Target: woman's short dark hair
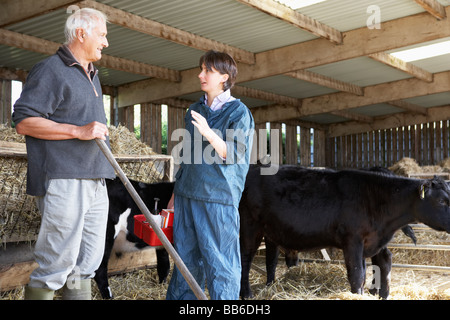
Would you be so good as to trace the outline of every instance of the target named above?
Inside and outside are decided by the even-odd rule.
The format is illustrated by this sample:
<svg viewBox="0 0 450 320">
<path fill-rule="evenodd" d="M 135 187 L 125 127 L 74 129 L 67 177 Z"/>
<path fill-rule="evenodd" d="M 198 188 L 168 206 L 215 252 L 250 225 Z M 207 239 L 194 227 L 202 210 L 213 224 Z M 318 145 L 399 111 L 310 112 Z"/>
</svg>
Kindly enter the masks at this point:
<svg viewBox="0 0 450 320">
<path fill-rule="evenodd" d="M 229 76 L 228 80 L 224 84 L 224 91 L 228 90 L 234 85 L 237 75 L 237 67 L 236 63 L 232 57 L 228 54 L 224 52 L 220 52 L 212 50 L 210 50 L 203 55 L 200 59 L 199 63 L 200 69 L 204 63 L 207 70 L 211 71 L 213 68 L 222 74 L 228 74 Z"/>
</svg>

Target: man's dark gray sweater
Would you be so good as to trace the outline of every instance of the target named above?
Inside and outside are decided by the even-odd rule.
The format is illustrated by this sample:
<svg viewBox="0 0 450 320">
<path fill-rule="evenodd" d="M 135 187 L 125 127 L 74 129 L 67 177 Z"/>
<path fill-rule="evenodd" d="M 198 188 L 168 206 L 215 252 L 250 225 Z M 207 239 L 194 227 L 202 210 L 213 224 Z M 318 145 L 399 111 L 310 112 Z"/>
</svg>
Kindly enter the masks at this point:
<svg viewBox="0 0 450 320">
<path fill-rule="evenodd" d="M 28 117 L 42 117 L 60 123 L 66 123 L 81 126 L 97 121 L 106 124 L 106 118 L 104 110 L 101 86 L 95 68 L 89 75 L 75 59 L 67 47 L 63 46 L 53 55 L 35 65 L 30 72 L 20 97 L 14 105 L 13 120 L 16 124 Z M 27 193 L 36 196 L 43 196 L 46 191 L 46 180 L 51 179 L 82 179 L 115 178 L 114 170 L 101 151 L 94 140 L 84 141 L 76 139 L 64 140 L 44 140 L 26 136 L 26 142 L 28 158 L 27 187 Z"/>
</svg>

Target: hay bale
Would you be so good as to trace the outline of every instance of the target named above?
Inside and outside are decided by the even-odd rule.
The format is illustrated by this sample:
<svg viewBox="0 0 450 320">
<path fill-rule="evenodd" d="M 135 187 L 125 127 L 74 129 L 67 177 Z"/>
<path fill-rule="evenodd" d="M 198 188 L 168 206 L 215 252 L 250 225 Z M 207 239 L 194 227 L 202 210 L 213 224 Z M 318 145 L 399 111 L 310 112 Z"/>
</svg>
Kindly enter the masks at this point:
<svg viewBox="0 0 450 320">
<path fill-rule="evenodd" d="M 403 158 L 392 166 L 388 168 L 391 171 L 397 175 L 402 176 L 408 177 L 409 174 L 419 173 L 423 172 L 421 167 L 418 164 L 415 159 L 404 157 L 406 158 Z"/>
<path fill-rule="evenodd" d="M 134 133 L 124 126 L 119 124 L 117 127 L 113 126 L 109 127 L 109 131 L 111 150 L 113 154 L 119 157 L 118 162 L 122 169 L 129 179 L 147 183 L 155 183 L 161 181 L 164 176 L 164 161 L 156 160 L 150 160 L 146 159 L 142 161 L 132 162 L 120 161 L 120 156 L 135 156 L 137 157 L 142 156 L 157 155 L 157 153 L 153 151 L 151 147 L 137 139 Z"/>
<path fill-rule="evenodd" d="M 0 141 L 25 143 L 25 136 L 17 134 L 16 130 L 5 124 L 0 124 Z"/>
<path fill-rule="evenodd" d="M 450 172 L 450 158 L 447 158 L 443 160 L 439 163 L 440 164 L 438 165 L 442 168 L 443 172 Z"/>
<path fill-rule="evenodd" d="M 153 151 L 151 147 L 137 139 L 134 133 L 124 126 L 119 124 L 117 127 L 111 126 L 108 128 L 109 132 L 109 136 L 111 148 L 112 153 L 119 155 L 153 155 L 158 154 Z"/>
<path fill-rule="evenodd" d="M 422 173 L 440 173 L 444 172 L 444 169 L 439 165 L 434 165 L 436 166 L 430 165 L 426 166 L 423 166 L 421 167 L 422 171 Z"/>
<path fill-rule="evenodd" d="M 14 157 L 0 156 L 0 244 L 12 241 L 34 241 L 40 225 L 40 215 L 35 204 L 34 197 L 30 196 L 26 194 L 26 185 L 27 159 L 24 157 Z M 8 142 L 25 143 L 25 136 L 17 134 L 16 130 L 3 123 L 0 127 L 0 141 Z"/>
</svg>

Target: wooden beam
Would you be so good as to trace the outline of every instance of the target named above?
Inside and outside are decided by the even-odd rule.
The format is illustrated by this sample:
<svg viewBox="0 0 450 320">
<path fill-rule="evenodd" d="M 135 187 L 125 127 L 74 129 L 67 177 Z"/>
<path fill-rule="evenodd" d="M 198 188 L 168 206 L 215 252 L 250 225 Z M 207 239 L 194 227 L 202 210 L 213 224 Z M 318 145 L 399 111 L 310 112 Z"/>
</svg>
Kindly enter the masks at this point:
<svg viewBox="0 0 450 320">
<path fill-rule="evenodd" d="M 8 68 L 0 68 L 0 79 L 11 80 L 15 80 L 24 82 L 25 81 L 28 74 L 28 72 L 23 70 L 19 70 Z"/>
<path fill-rule="evenodd" d="M 371 123 L 374 121 L 373 117 L 364 115 L 363 114 L 359 114 L 345 110 L 340 110 L 336 111 L 332 111 L 331 114 L 345 118 L 353 120 L 358 121 L 369 123 Z"/>
<path fill-rule="evenodd" d="M 155 251 L 154 247 L 148 247 L 137 251 L 133 251 L 128 248 L 124 248 L 123 250 L 117 250 L 114 248 L 108 263 L 108 275 L 113 275 L 125 273 L 148 268 L 155 267 L 157 263 L 156 251 Z M 0 264 L 0 292 L 12 290 L 25 285 L 29 282 L 29 277 L 33 270 L 37 268 L 38 264 L 33 260 L 20 261 L 18 257 L 19 261 L 6 264 Z M 122 231 L 118 236 L 122 236 Z"/>
<path fill-rule="evenodd" d="M 282 121 L 282 123 L 284 123 L 287 125 L 291 125 L 298 126 L 296 125 L 306 128 L 310 128 L 319 129 L 325 131 L 329 130 L 328 129 L 328 125 L 326 124 L 322 124 L 314 123 L 309 121 L 305 121 L 297 119 L 292 119 L 294 120 L 290 120 Z M 261 121 L 265 123 L 267 121 Z M 256 120 L 255 118 L 255 122 L 256 124 Z"/>
<path fill-rule="evenodd" d="M 293 119 L 297 119 L 303 116 L 303 113 L 300 106 L 292 106 L 282 105 L 272 104 L 274 105 L 269 105 L 261 107 L 249 108 L 254 118 L 255 123 L 270 122 L 284 122 Z"/>
<path fill-rule="evenodd" d="M 445 7 L 436 0 L 415 0 L 415 2 L 421 6 L 429 13 L 435 17 L 440 20 L 446 18 L 446 16 Z"/>
<path fill-rule="evenodd" d="M 236 0 L 242 3 L 250 6 L 272 16 L 282 20 L 322 38 L 329 40 L 335 44 L 342 44 L 343 38 L 341 32 L 305 15 L 302 14 L 274 0 Z"/>
<path fill-rule="evenodd" d="M 171 107 L 179 108 L 187 110 L 191 104 L 195 103 L 195 101 L 188 100 L 184 99 L 172 98 L 167 98 L 169 99 L 164 99 L 156 101 L 151 101 L 152 103 L 159 104 L 163 104 L 167 105 Z"/>
<path fill-rule="evenodd" d="M 162 79 L 176 82 L 181 80 L 180 75 L 178 71 L 151 65 L 108 55 L 102 53 L 102 59 L 94 64 L 99 66 L 131 73 L 144 75 L 149 77 Z M 15 32 L 4 29 L 0 29 L 0 44 L 19 48 L 47 55 L 51 55 L 55 53 L 62 44 Z"/>
<path fill-rule="evenodd" d="M 302 99 L 302 104 L 301 108 L 293 106 L 267 106 L 250 109 L 255 117 L 257 116 L 267 122 L 276 121 L 285 121 L 291 119 L 296 119 L 311 115 L 323 113 L 330 113 L 336 111 L 346 110 L 363 106 L 383 103 L 437 93 L 448 92 L 450 85 L 450 71 L 435 74 L 433 83 L 425 83 L 420 80 L 413 78 L 401 80 L 394 82 L 365 87 L 365 96 L 356 96 L 352 94 L 342 92 Z"/>
<path fill-rule="evenodd" d="M 11 31 L 4 29 L 0 29 L 0 44 L 4 45 L 18 48 L 47 55 L 53 54 L 57 51 L 61 44 L 31 36 Z"/>
<path fill-rule="evenodd" d="M 146 76 L 161 79 L 165 79 L 170 81 L 177 82 L 181 80 L 181 77 L 179 72 L 175 70 L 165 68 L 147 64 L 118 57 L 102 54 L 102 59 L 94 63 L 99 66 L 107 68 Z"/>
<path fill-rule="evenodd" d="M 248 97 L 256 99 L 269 101 L 277 104 L 286 105 L 297 106 L 301 106 L 302 100 L 300 99 L 290 97 L 276 94 L 269 92 L 246 87 L 240 86 L 234 86 L 231 90 L 232 94 L 242 96 Z M 152 103 L 165 104 L 172 106 L 172 107 L 187 108 L 196 101 L 191 101 L 183 99 L 170 98 L 168 99 L 163 99 L 156 101 L 152 101 Z"/>
<path fill-rule="evenodd" d="M 343 33 L 345 40 L 342 45 L 337 46 L 324 39 L 317 39 L 255 54 L 256 60 L 255 65 L 238 64 L 239 73 L 237 83 L 255 80 L 271 76 L 283 74 L 297 70 L 303 70 L 317 66 L 368 55 L 373 53 L 382 52 L 419 43 L 447 37 L 450 37 L 450 19 L 437 21 L 427 13 L 424 13 L 384 22 L 381 29 L 369 29 L 365 27 Z M 181 71 L 182 80 L 181 84 L 170 84 L 164 81 L 145 80 L 119 87 L 119 107 L 150 101 L 179 96 L 198 91 L 198 81 L 197 76 L 198 68 Z M 450 12 L 450 5 L 445 9 Z"/>
<path fill-rule="evenodd" d="M 329 126 L 329 137 L 336 137 L 346 135 L 393 128 L 437 121 L 450 120 L 450 105 L 443 106 L 430 108 L 429 107 L 427 115 L 421 115 L 409 113 L 401 113 L 375 118 L 373 123 L 351 122 L 333 124 Z"/>
<path fill-rule="evenodd" d="M 253 53 L 213 40 L 202 37 L 155 21 L 118 9 L 112 7 L 95 1 L 88 0 L 77 3 L 81 7 L 87 7 L 96 9 L 102 11 L 107 15 L 109 22 L 136 31 L 167 40 L 203 51 L 214 50 L 226 52 L 230 54 L 235 60 L 244 63 L 251 64 L 255 63 L 255 57 Z"/>
<path fill-rule="evenodd" d="M 0 28 L 37 16 L 68 6 L 77 1 L 71 0 L 48 0 L 44 1 L 28 0 L 1 0 L 0 21 Z"/>
<path fill-rule="evenodd" d="M 289 72 L 285 74 L 285 75 L 301 80 L 317 84 L 326 87 L 334 89 L 345 92 L 347 92 L 358 95 L 364 95 L 364 90 L 362 87 L 341 81 L 316 73 L 311 72 L 306 70 L 296 70 L 298 71 Z"/>
<path fill-rule="evenodd" d="M 297 119 L 303 116 L 302 115 L 301 106 L 294 107 L 294 106 L 279 105 L 275 104 L 276 105 L 271 105 L 260 107 L 250 109 L 254 118 L 255 123 L 270 122 L 281 122 L 290 124 L 297 123 L 307 123 Z M 375 120 L 373 117 L 367 116 L 346 111 L 341 110 L 339 111 L 334 111 L 330 112 L 331 114 L 346 118 L 351 120 L 360 121 L 366 123 L 371 123 Z M 309 121 L 309 127 L 316 127 L 320 124 L 314 124 Z"/>
<path fill-rule="evenodd" d="M 364 106 L 382 103 L 438 93 L 448 92 L 450 87 L 450 71 L 448 71 L 434 74 L 434 81 L 431 83 L 427 83 L 415 78 L 410 78 L 388 83 L 384 83 L 365 87 L 365 96 L 356 96 L 351 94 L 340 92 L 316 97 L 306 98 L 303 99 L 302 110 L 305 116 L 314 114 L 325 113 L 338 110 L 344 110 Z"/>
<path fill-rule="evenodd" d="M 246 87 L 242 86 L 234 86 L 231 90 L 233 94 L 263 100 L 270 101 L 277 104 L 296 106 L 301 106 L 303 100 L 299 99 L 290 97 L 276 94 L 269 92 L 264 91 Z"/>
<path fill-rule="evenodd" d="M 29 276 L 33 270 L 39 266 L 36 262 L 32 261 L 27 261 L 23 262 L 12 263 L 7 265 L 0 265 L 0 291 L 5 291 L 12 290 L 18 287 L 25 285 L 29 282 Z"/>
<path fill-rule="evenodd" d="M 397 101 L 392 101 L 386 102 L 389 104 L 405 110 L 408 111 L 419 114 L 426 115 L 428 109 L 424 107 L 410 103 L 406 102 L 402 100 L 395 100 Z"/>
<path fill-rule="evenodd" d="M 391 55 L 383 52 L 377 52 L 379 53 L 370 54 L 369 57 L 375 60 L 409 74 L 417 78 L 427 82 L 433 82 L 433 74 L 425 70 Z"/>
</svg>

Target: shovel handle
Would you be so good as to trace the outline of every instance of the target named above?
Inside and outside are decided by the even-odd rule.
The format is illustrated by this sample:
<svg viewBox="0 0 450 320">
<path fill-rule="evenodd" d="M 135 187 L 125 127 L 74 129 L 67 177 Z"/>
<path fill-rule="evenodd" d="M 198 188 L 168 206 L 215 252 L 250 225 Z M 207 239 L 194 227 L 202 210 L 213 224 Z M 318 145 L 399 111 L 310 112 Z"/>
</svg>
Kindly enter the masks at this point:
<svg viewBox="0 0 450 320">
<path fill-rule="evenodd" d="M 164 247 L 172 258 L 181 273 L 196 296 L 200 300 L 207 300 L 207 297 L 185 265 L 168 239 L 159 226 L 151 217 L 151 213 L 146 206 L 118 164 L 111 151 L 103 140 L 99 139 L 94 139 L 110 163 L 135 202 L 151 226 Z"/>
</svg>

